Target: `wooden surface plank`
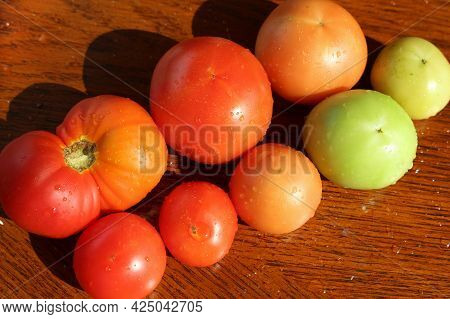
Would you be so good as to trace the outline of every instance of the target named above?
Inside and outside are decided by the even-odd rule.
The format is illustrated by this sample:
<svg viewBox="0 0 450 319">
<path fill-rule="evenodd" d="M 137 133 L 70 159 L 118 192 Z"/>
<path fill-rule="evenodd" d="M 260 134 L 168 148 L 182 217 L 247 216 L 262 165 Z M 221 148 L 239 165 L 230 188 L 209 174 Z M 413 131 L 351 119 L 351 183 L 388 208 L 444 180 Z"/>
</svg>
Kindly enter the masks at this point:
<svg viewBox="0 0 450 319">
<path fill-rule="evenodd" d="M 150 297 L 159 298 L 227 298 L 314 297 L 319 298 L 416 297 L 450 297 L 450 221 L 449 180 L 450 158 L 450 111 L 448 107 L 438 115 L 428 120 L 415 122 L 419 137 L 418 154 L 411 171 L 396 185 L 377 191 L 358 191 L 342 189 L 325 180 L 323 200 L 315 217 L 301 229 L 288 235 L 272 236 L 259 233 L 241 223 L 230 254 L 212 268 L 186 268 L 170 257 L 162 283 Z M 129 97 L 146 106 L 150 80 L 155 63 L 169 47 L 184 39 L 201 35 L 214 35 L 229 38 L 252 49 L 259 26 L 276 4 L 262 0 L 200 0 L 84 1 L 52 0 L 45 1 L 0 0 L 0 148 L 22 133 L 37 129 L 53 130 L 73 104 L 86 96 L 110 93 Z M 0 298 L 71 298 L 88 297 L 78 288 L 71 266 L 71 254 L 76 237 L 63 240 L 51 240 L 28 234 L 20 229 L 1 212 L 0 237 Z M 426 38 L 440 47 L 449 59 L 450 55 L 450 4 L 445 0 L 344 0 L 338 1 L 354 15 L 364 29 L 371 52 L 398 35 L 412 35 Z M 154 222 L 163 197 L 182 177 L 169 172 L 157 188 L 141 203 L 132 210 Z M 273 122 L 299 128 L 308 110 L 302 107 L 294 107 Z M 228 179 L 225 167 L 217 177 L 193 176 L 186 179 L 206 179 L 226 188 Z M 280 112 L 288 104 L 277 98 L 274 113 Z M 358 86 L 369 88 L 367 73 Z M 373 61 L 377 51 L 368 60 Z"/>
</svg>

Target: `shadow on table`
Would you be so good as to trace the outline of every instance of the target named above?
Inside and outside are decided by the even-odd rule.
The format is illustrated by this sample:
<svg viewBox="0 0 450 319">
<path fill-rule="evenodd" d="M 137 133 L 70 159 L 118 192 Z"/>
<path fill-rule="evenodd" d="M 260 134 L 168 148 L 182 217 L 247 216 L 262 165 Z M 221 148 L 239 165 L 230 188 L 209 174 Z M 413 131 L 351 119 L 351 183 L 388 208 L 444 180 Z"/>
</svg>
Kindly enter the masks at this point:
<svg viewBox="0 0 450 319">
<path fill-rule="evenodd" d="M 150 84 L 153 71 L 157 63 L 164 53 L 178 42 L 169 38 L 155 33 L 139 30 L 123 29 L 125 30 L 116 30 L 102 34 L 92 41 L 87 50 L 83 68 L 83 79 L 87 92 L 90 96 L 94 96 L 104 94 L 113 94 L 129 98 L 145 107 L 149 105 L 149 96 Z"/>
<path fill-rule="evenodd" d="M 10 101 L 6 120 L 0 120 L 0 128 L 2 132 L 0 136 L 0 149 L 15 138 L 27 132 L 35 130 L 46 130 L 54 132 L 56 127 L 62 122 L 66 114 L 75 104 L 89 95 L 93 96 L 103 94 L 114 94 L 130 98 L 144 106 L 148 105 L 148 96 L 152 72 L 161 56 L 172 46 L 176 44 L 175 40 L 154 33 L 138 30 L 116 30 L 100 35 L 90 44 L 87 51 L 83 69 L 83 78 L 87 90 L 87 94 L 73 88 L 64 85 L 53 83 L 36 83 L 26 88 Z"/>
<path fill-rule="evenodd" d="M 13 99 L 10 102 L 6 120 L 0 122 L 1 133 L 0 150 L 13 139 L 27 132 L 35 130 L 46 130 L 54 132 L 56 127 L 61 123 L 69 109 L 87 95 L 73 88 L 64 85 L 52 83 L 36 83 L 26 88 Z"/>
<path fill-rule="evenodd" d="M 192 32 L 194 36 L 215 36 L 229 39 L 253 51 L 255 44 L 257 35 L 260 27 L 269 14 L 277 5 L 271 1 L 261 0 L 229 0 L 225 1 L 217 0 L 208 0 L 203 3 L 195 13 L 192 24 Z"/>
<path fill-rule="evenodd" d="M 4 219 L 9 219 L 9 218 L 3 210 L 1 206 L 0 209 L 0 217 Z"/>
<path fill-rule="evenodd" d="M 370 37 L 366 36 L 366 40 L 368 48 L 368 53 L 367 64 L 363 74 L 361 78 L 355 86 L 354 89 L 372 89 L 370 81 L 370 74 L 373 65 L 377 57 L 380 52 L 384 47 L 382 43 Z"/>
<path fill-rule="evenodd" d="M 52 239 L 30 234 L 29 236 L 31 244 L 36 254 L 43 263 L 54 275 L 74 287 L 81 289 L 76 279 L 73 267 L 73 253 L 78 235 L 76 235 L 63 239 Z"/>
</svg>

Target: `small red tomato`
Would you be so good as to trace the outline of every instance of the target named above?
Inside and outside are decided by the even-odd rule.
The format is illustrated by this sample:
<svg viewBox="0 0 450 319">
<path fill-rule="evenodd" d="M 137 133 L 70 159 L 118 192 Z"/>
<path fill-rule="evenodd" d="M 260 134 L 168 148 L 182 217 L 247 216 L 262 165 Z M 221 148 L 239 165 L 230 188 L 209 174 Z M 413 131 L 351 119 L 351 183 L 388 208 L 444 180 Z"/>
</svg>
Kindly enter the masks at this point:
<svg viewBox="0 0 450 319">
<path fill-rule="evenodd" d="M 115 213 L 97 220 L 84 231 L 77 242 L 74 254 L 74 268 L 76 276 L 82 288 L 91 296 L 95 298 L 143 298 L 152 292 L 161 280 L 166 266 L 166 253 L 164 245 L 157 231 L 145 220 L 135 215 L 126 213 Z"/>
<path fill-rule="evenodd" d="M 150 91 L 152 116 L 170 146 L 182 154 L 196 161 L 213 164 L 224 163 L 238 156 L 258 143 L 264 136 L 271 120 L 273 101 L 268 78 L 261 64 L 250 51 L 229 40 L 212 37 L 198 37 L 181 42 L 169 50 L 158 63 L 153 74 Z"/>
<path fill-rule="evenodd" d="M 204 182 L 188 182 L 178 186 L 166 197 L 162 206 L 159 219 L 160 232 L 166 246 L 174 257 L 185 265 L 203 267 L 212 265 L 222 259 L 228 252 L 232 244 L 237 228 L 237 215 L 231 201 L 226 193 L 220 188 L 210 183 Z"/>
</svg>

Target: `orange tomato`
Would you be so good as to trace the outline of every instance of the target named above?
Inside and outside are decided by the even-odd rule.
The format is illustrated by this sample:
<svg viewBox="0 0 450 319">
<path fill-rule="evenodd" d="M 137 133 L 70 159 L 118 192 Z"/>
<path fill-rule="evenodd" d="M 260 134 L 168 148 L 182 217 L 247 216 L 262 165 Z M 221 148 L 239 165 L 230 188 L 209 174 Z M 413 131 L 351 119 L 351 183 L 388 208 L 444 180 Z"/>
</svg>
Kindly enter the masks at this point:
<svg viewBox="0 0 450 319">
<path fill-rule="evenodd" d="M 307 104 L 317 103 L 326 97 L 338 92 L 347 90 L 354 86 L 360 78 L 365 68 L 367 60 L 367 44 L 363 33 L 359 25 L 350 13 L 336 3 L 326 0 L 288 0 L 280 5 L 271 13 L 262 26 L 257 37 L 256 48 L 256 55 L 263 65 L 268 75 L 274 90 L 287 100 Z"/>
<path fill-rule="evenodd" d="M 254 228 L 263 232 L 278 234 L 291 232 L 301 227 L 314 215 L 321 199 L 322 185 L 319 173 L 310 160 L 300 152 L 285 145 L 268 143 L 258 146 L 247 153 L 236 168 L 230 181 L 230 196 L 240 218 Z"/>
<path fill-rule="evenodd" d="M 92 175 L 98 187 L 100 195 L 100 206 L 103 211 L 116 211 L 125 210 L 137 203 L 147 195 L 157 184 L 166 170 L 167 160 L 167 149 L 162 136 L 149 114 L 140 106 L 129 99 L 106 95 L 83 100 L 71 109 L 64 121 L 57 129 L 57 134 L 68 147 L 64 150 L 65 160 L 68 165 L 82 174 L 86 173 Z"/>
</svg>

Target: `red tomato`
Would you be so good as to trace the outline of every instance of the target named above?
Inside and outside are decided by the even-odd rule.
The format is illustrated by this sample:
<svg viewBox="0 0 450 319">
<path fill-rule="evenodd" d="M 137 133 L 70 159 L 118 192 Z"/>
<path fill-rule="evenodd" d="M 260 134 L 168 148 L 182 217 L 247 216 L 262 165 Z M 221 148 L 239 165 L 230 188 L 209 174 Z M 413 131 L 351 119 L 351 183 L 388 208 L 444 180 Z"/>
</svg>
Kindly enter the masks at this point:
<svg viewBox="0 0 450 319">
<path fill-rule="evenodd" d="M 57 238 L 66 237 L 79 231 L 100 214 L 100 202 L 96 182 L 90 174 L 80 173 L 66 165 L 63 153 L 66 146 L 59 137 L 45 131 L 34 131 L 23 135 L 7 145 L 0 154 L 0 197 L 3 208 L 7 215 L 21 227 L 30 232 L 40 235 Z"/>
<path fill-rule="evenodd" d="M 70 236 L 80 230 L 99 215 L 100 210 L 109 211 L 127 209 L 141 200 L 158 182 L 165 171 L 167 160 L 167 150 L 162 136 L 148 113 L 140 106 L 128 99 L 111 96 L 100 96 L 93 98 L 85 99 L 72 108 L 64 121 L 57 129 L 57 136 L 46 132 L 31 132 L 16 139 L 6 146 L 0 154 L 0 200 L 7 215 L 21 227 L 30 232 L 40 235 L 57 238 Z"/>
<path fill-rule="evenodd" d="M 322 186 L 320 175 L 315 167 L 309 159 L 301 153 L 288 146 L 268 143 L 258 146 L 246 154 L 236 168 L 230 181 L 230 196 L 240 217 L 249 225 L 261 231 L 274 234 L 279 234 L 291 232 L 301 227 L 313 216 L 321 200 Z"/>
<path fill-rule="evenodd" d="M 316 103 L 335 93 L 349 89 L 355 85 L 363 73 L 367 60 L 367 44 L 363 33 L 359 25 L 349 12 L 334 2 L 326 0 L 288 0 L 280 5 L 271 13 L 262 26 L 258 34 L 255 51 L 258 58 L 266 70 L 273 87 L 276 92 L 287 100 L 308 104 Z"/>
<path fill-rule="evenodd" d="M 232 244 L 237 228 L 237 215 L 229 197 L 221 188 L 206 182 L 189 182 L 180 185 L 173 190 L 165 199 L 160 212 L 159 223 L 160 232 L 166 246 L 173 256 L 183 264 L 200 267 L 209 266 L 221 260 L 228 252 Z"/>
<path fill-rule="evenodd" d="M 95 298 L 143 298 L 152 292 L 160 282 L 166 267 L 166 253 L 164 245 L 157 231 L 145 220 L 135 215 L 124 213 L 115 213 L 102 218 L 96 221 L 86 229 L 78 239 L 74 253 L 74 268 L 76 276 L 82 288 L 91 296 Z"/>
<path fill-rule="evenodd" d="M 270 123 L 272 113 L 273 101 L 269 82 L 266 73 L 257 59 L 246 49 L 226 39 L 210 37 L 199 37 L 184 41 L 170 49 L 158 63 L 153 74 L 150 93 L 151 101 L 151 113 L 170 146 L 182 154 L 196 161 L 213 164 L 226 162 L 238 156 L 262 139 Z"/>
</svg>

